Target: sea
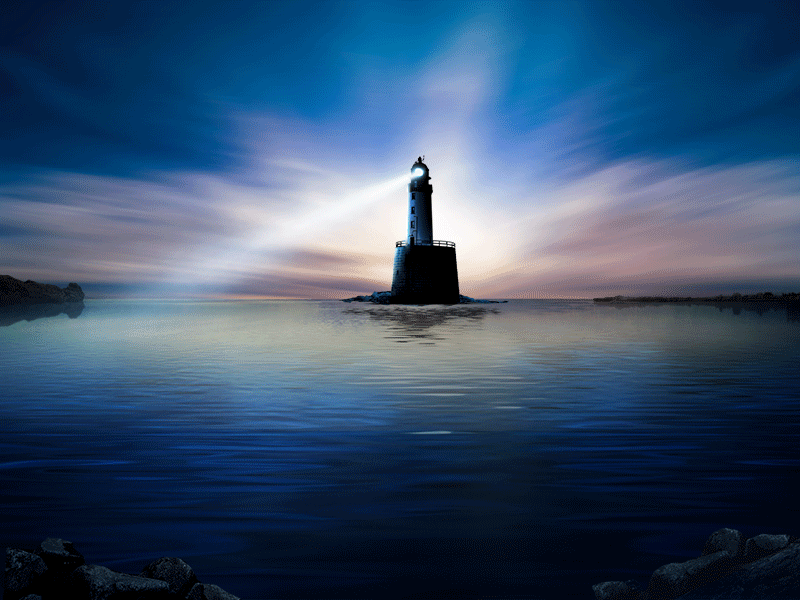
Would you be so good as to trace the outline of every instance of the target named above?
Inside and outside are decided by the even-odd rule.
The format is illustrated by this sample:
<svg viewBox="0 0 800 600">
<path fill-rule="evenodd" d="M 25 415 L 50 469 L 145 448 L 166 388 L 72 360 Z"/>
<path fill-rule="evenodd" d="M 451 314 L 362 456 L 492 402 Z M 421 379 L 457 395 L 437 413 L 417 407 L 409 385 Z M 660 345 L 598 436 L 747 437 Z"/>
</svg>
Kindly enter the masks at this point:
<svg viewBox="0 0 800 600">
<path fill-rule="evenodd" d="M 597 304 L 589 300 L 512 300 L 506 303 L 441 306 L 388 306 L 335 301 L 86 300 L 83 307 L 64 313 L 0 313 L 0 544 L 31 549 L 48 536 L 70 540 L 89 562 L 132 574 L 160 556 L 181 556 L 203 580 L 245 599 L 350 598 L 593 598 L 592 584 L 608 580 L 647 580 L 656 567 L 697 557 L 711 532 L 729 526 L 748 536 L 764 533 L 800 534 L 800 367 L 800 316 L 796 308 L 777 305 Z"/>
</svg>

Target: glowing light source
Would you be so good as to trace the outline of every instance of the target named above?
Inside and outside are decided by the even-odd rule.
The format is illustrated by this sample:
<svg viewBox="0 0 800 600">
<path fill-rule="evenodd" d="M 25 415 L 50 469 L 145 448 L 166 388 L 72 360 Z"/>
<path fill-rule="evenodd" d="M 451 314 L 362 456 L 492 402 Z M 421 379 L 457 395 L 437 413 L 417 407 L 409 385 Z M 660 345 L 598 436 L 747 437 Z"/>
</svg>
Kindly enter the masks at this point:
<svg viewBox="0 0 800 600">
<path fill-rule="evenodd" d="M 423 175 L 424 174 L 424 170 L 423 169 L 418 167 L 413 170 L 412 175 L 415 177 L 419 177 Z"/>
</svg>

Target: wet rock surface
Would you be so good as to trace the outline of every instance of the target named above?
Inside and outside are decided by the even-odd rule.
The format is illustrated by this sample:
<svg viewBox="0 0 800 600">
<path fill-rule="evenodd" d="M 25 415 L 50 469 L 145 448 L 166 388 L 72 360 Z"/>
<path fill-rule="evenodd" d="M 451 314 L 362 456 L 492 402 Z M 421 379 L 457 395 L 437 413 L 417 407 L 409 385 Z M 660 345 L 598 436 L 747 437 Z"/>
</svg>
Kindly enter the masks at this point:
<svg viewBox="0 0 800 600">
<path fill-rule="evenodd" d="M 70 571 L 86 563 L 84 557 L 76 550 L 71 542 L 58 538 L 46 538 L 40 545 L 36 552 L 44 561 L 49 569 L 57 571 Z"/>
<path fill-rule="evenodd" d="M 166 599 L 169 595 L 169 585 L 163 581 L 116 572 L 102 566 L 94 565 L 85 565 L 76 569 L 72 574 L 70 585 L 70 597 L 97 600 L 105 600 L 129 598 L 141 598 Z"/>
<path fill-rule="evenodd" d="M 771 555 L 745 565 L 724 578 L 679 597 L 679 600 L 726 600 L 747 599 L 751 600 L 784 599 L 800 599 L 800 544 L 794 543 Z"/>
<path fill-rule="evenodd" d="M 33 552 L 11 548 L 6 548 L 6 561 L 4 579 L 4 599 L 9 600 L 46 600 L 67 598 L 75 600 L 240 600 L 216 585 L 200 583 L 192 568 L 180 558 L 162 557 L 146 565 L 139 575 L 120 573 L 99 565 L 86 564 L 84 559 L 71 542 L 58 538 L 48 538 Z"/>
<path fill-rule="evenodd" d="M 221 589 L 221 588 L 215 585 L 198 583 L 193 586 L 186 600 L 238 600 L 238 598 Z"/>
<path fill-rule="evenodd" d="M 36 554 L 17 549 L 7 548 L 4 578 L 4 587 L 6 598 L 24 591 L 40 588 L 43 580 L 43 576 L 47 570 L 47 566 L 42 558 Z"/>
<path fill-rule="evenodd" d="M 140 574 L 143 577 L 160 580 L 167 583 L 171 594 L 181 597 L 185 597 L 194 585 L 198 583 L 198 579 L 190 566 L 181 559 L 172 557 L 162 557 L 146 566 Z"/>
<path fill-rule="evenodd" d="M 730 572 L 734 564 L 727 550 L 722 550 L 717 552 L 679 563 L 671 563 L 658 568 L 651 577 L 647 590 L 648 598 L 655 599 L 668 599 L 675 598 L 706 582 L 711 581 Z"/>
<path fill-rule="evenodd" d="M 733 559 L 739 559 L 744 551 L 745 540 L 742 535 L 738 530 L 724 528 L 714 532 L 710 537 L 705 544 L 702 555 L 712 554 L 719 551 L 724 550 L 728 551 L 730 555 Z"/>
<path fill-rule="evenodd" d="M 592 586 L 596 600 L 721 600 L 725 599 L 780 600 L 800 600 L 800 543 L 794 536 L 761 534 L 746 540 L 738 530 L 726 528 L 715 531 L 708 539 L 700 556 L 681 563 L 670 563 L 655 570 L 644 590 L 634 581 L 608 581 Z"/>
<path fill-rule="evenodd" d="M 788 546 L 789 542 L 789 535 L 773 535 L 761 534 L 748 539 L 745 545 L 744 558 L 748 561 L 756 560 L 774 553 Z"/>
</svg>

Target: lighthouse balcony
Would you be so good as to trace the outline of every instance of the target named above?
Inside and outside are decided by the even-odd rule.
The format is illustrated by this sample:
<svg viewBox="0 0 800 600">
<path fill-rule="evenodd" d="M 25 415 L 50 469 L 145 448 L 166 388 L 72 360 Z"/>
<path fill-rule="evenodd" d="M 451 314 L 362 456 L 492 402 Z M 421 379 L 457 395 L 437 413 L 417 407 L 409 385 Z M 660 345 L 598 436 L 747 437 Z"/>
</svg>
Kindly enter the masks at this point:
<svg viewBox="0 0 800 600">
<path fill-rule="evenodd" d="M 435 246 L 448 247 L 455 248 L 455 243 L 450 241 L 434 240 L 430 242 L 425 242 L 417 241 L 413 244 L 419 246 Z M 404 247 L 409 245 L 406 240 L 396 241 L 396 247 Z"/>
</svg>

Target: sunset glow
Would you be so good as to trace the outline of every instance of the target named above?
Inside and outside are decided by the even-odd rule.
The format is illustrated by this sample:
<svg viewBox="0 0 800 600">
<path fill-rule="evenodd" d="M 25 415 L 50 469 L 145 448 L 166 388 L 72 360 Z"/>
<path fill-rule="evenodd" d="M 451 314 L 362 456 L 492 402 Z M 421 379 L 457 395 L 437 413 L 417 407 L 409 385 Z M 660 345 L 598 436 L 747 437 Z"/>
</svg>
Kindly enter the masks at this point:
<svg viewBox="0 0 800 600">
<path fill-rule="evenodd" d="M 0 195 L 0 273 L 54 283 L 79 282 L 89 295 L 160 295 L 337 298 L 389 289 L 395 241 L 405 236 L 409 168 L 424 152 L 432 180 L 434 237 L 456 242 L 462 292 L 473 296 L 521 298 L 648 294 L 706 295 L 770 290 L 777 293 L 800 290 L 800 110 L 797 2 L 735 2 L 715 7 L 693 3 L 539 2 L 397 2 L 379 4 L 314 2 L 202 3 L 188 12 L 178 3 L 18 5 L 3 23 Z"/>
</svg>

